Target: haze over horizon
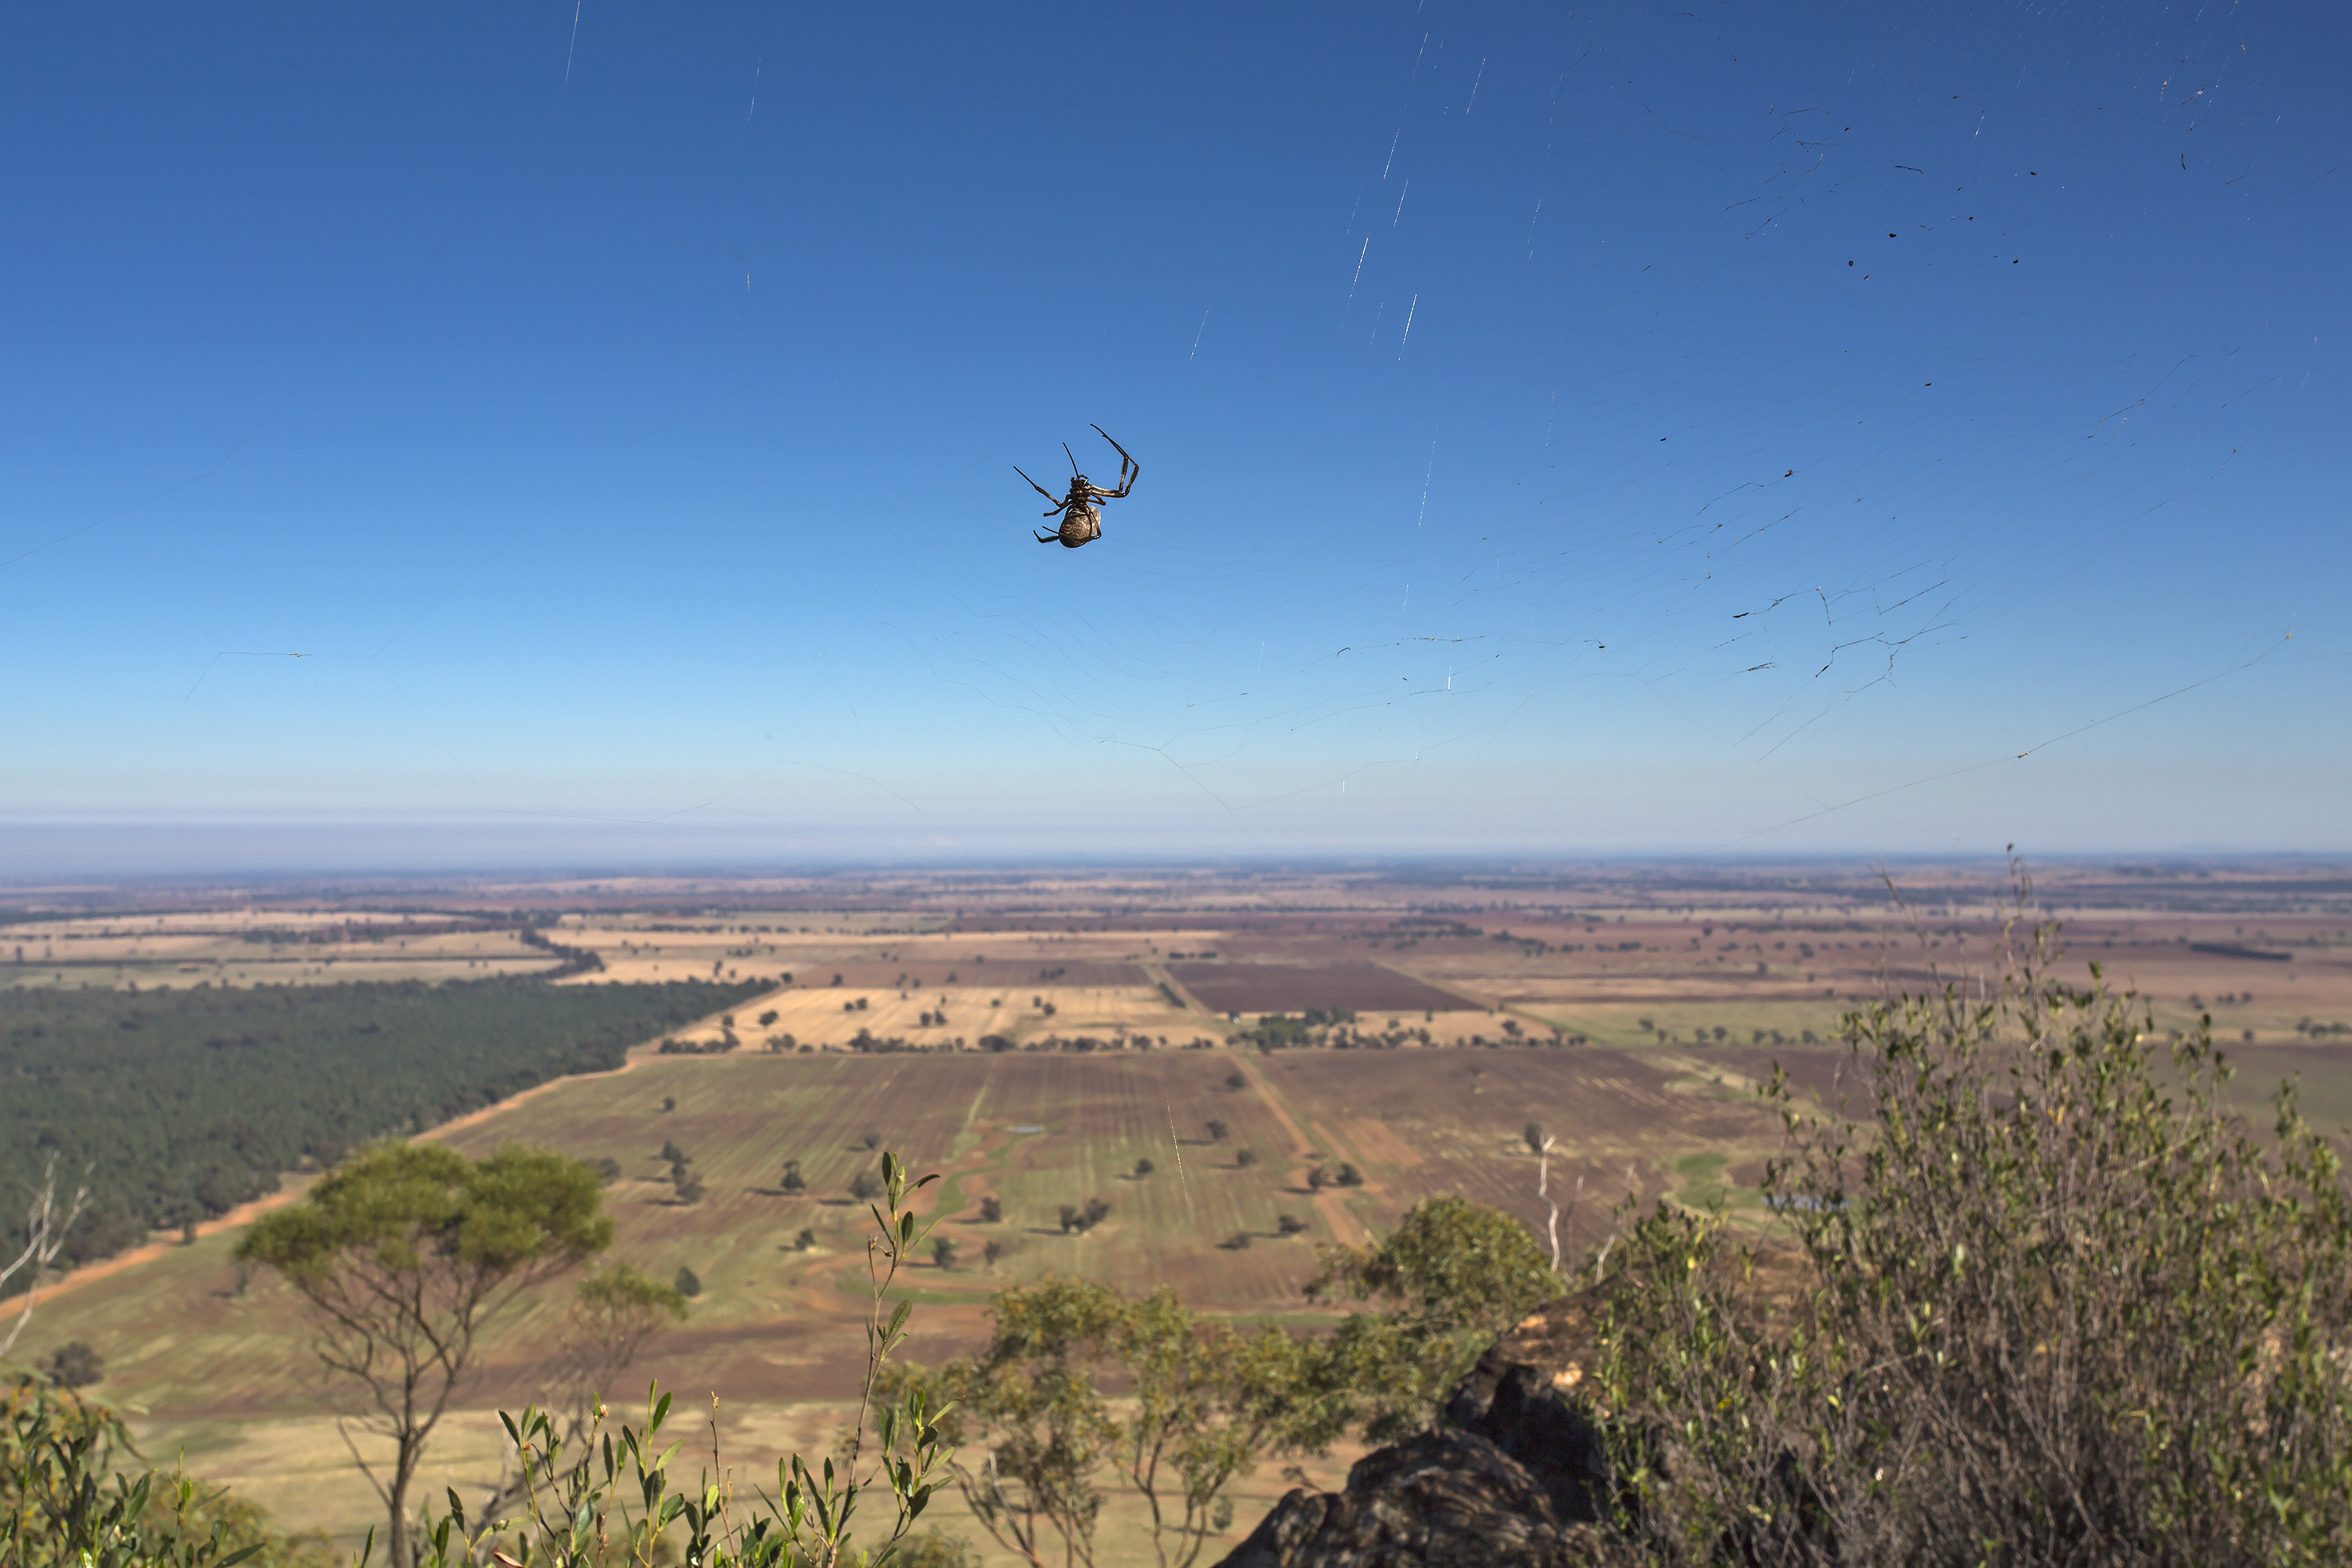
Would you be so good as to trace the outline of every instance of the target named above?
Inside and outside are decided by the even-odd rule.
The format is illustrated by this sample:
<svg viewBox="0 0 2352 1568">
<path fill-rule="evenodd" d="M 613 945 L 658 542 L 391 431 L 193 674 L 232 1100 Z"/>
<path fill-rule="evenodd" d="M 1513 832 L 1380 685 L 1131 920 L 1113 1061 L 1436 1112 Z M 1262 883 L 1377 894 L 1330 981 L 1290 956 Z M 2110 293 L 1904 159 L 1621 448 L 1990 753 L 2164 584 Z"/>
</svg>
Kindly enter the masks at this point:
<svg viewBox="0 0 2352 1568">
<path fill-rule="evenodd" d="M 1892 856 L 2340 853 L 2349 850 L 2346 494 L 2347 15 L 2339 8 L 1762 12 L 1415 6 L 789 16 L 745 5 L 637 13 L 587 4 L 510 10 L 26 13 L 0 59 L 11 232 L 0 534 L 0 875 L 229 868 L 1464 855 Z M 1085 550 L 1036 545 L 1040 483 L 1117 471 L 1099 424 L 1143 466 Z"/>
</svg>

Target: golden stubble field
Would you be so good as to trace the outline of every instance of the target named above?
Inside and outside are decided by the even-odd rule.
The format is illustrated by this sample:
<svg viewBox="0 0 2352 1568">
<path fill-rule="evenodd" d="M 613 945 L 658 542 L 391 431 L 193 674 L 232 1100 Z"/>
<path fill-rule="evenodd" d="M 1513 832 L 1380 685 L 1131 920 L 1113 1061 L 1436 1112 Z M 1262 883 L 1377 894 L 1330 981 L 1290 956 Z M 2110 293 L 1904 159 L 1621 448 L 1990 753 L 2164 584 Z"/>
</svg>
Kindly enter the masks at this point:
<svg viewBox="0 0 2352 1568">
<path fill-rule="evenodd" d="M 718 1409 L 727 1461 L 764 1475 L 785 1447 L 814 1447 L 842 1417 L 856 1370 L 864 1215 L 845 1195 L 871 1135 L 945 1177 L 937 1204 L 957 1259 L 914 1271 L 918 1357 L 951 1355 L 977 1342 L 992 1291 L 1053 1271 L 1177 1290 L 1200 1307 L 1309 1326 L 1328 1319 L 1299 1298 L 1317 1242 L 1365 1240 L 1422 1196 L 1458 1191 L 1542 1225 L 1521 1128 L 1534 1119 L 1559 1138 L 1555 1189 L 1581 1193 L 1563 1227 L 1571 1257 L 1626 1194 L 1714 1204 L 1760 1222 L 1752 1184 L 1778 1138 L 1752 1090 L 1780 1063 L 1803 1083 L 1829 1082 L 1841 1016 L 1896 990 L 1979 983 L 1993 967 L 2003 917 L 1997 878 L 1946 879 L 1897 906 L 1857 880 L 1827 889 L 1660 888 L 1625 878 L 1587 889 L 1129 875 L 929 883 L 909 877 L 844 902 L 838 888 L 492 888 L 426 915 L 349 906 L 20 919 L 0 942 L 0 984 L 148 985 L 467 979 L 551 967 L 497 910 L 573 903 L 542 934 L 604 963 L 560 984 L 756 976 L 769 991 L 673 1037 L 726 1053 L 666 1057 L 648 1040 L 620 1072 L 558 1082 L 433 1134 L 471 1152 L 519 1139 L 619 1163 L 616 1254 L 665 1276 L 688 1267 L 703 1283 L 691 1322 L 656 1343 L 636 1371 Z M 288 1521 L 355 1534 L 372 1510 L 310 1365 L 295 1302 L 271 1280 L 238 1278 L 231 1225 L 49 1300 L 21 1352 L 79 1337 L 107 1356 L 106 1394 L 139 1407 L 151 1451 L 248 1490 Z M 2091 961 L 2145 997 L 2160 1030 L 2210 1014 L 2242 1063 L 2247 1100 L 2295 1075 L 2324 1124 L 2352 1119 L 2352 946 L 2342 909 L 2252 879 L 2125 889 L 2059 879 L 2074 976 Z M 1441 1049 L 1256 1052 L 1234 1045 L 1265 1013 L 1343 1005 L 1371 966 L 1442 1006 L 1359 1013 L 1360 1026 L 1423 1029 Z M 524 1399 L 560 1303 L 551 1296 L 494 1333 L 485 1374 L 435 1449 L 445 1480 L 474 1479 L 492 1460 L 495 1405 Z M 708 1188 L 698 1204 L 677 1203 L 656 1154 L 666 1141 L 685 1148 Z M 1060 1235 L 1054 1211 L 1093 1196 L 1111 1202 L 1112 1218 L 1084 1238 Z M 1305 1172 L 1348 1162 L 1363 1185 L 1309 1193 Z M 1236 1536 L 1283 1486 L 1270 1467 L 1244 1498 Z M 977 1050 L 989 1036 L 1025 1047 L 1088 1037 L 1117 1051 Z M 1134 1521 L 1114 1510 L 1105 1563 L 1132 1559 Z M 784 1159 L 799 1160 L 810 1190 L 789 1198 L 776 1187 Z M 1201 1004 L 1213 988 L 1259 1003 L 1237 1017 Z M 869 1055 L 843 1048 L 859 1035 L 929 1049 Z M 983 1226 L 977 1205 L 992 1195 L 1006 1218 Z"/>
</svg>

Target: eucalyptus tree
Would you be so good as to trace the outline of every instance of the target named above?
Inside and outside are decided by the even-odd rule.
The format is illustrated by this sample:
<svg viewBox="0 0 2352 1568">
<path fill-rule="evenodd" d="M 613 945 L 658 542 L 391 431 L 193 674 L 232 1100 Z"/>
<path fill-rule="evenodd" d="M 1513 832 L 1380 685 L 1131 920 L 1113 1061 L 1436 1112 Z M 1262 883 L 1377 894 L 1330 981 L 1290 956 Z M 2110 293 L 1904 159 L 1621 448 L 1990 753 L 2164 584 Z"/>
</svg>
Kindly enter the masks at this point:
<svg viewBox="0 0 2352 1568">
<path fill-rule="evenodd" d="M 548 1151 L 511 1145 L 477 1162 L 438 1144 L 384 1143 L 370 1147 L 316 1184 L 304 1201 L 260 1218 L 239 1245 L 237 1258 L 278 1272 L 310 1306 L 315 1352 L 332 1377 L 354 1386 L 364 1401 L 363 1414 L 338 1427 L 387 1510 L 389 1558 L 399 1568 L 410 1565 L 409 1493 L 428 1441 L 475 1359 L 484 1329 L 536 1286 L 608 1247 L 614 1226 L 602 1211 L 600 1177 L 593 1165 Z M 388 1472 L 370 1464 L 351 1436 L 353 1425 L 393 1444 Z"/>
</svg>

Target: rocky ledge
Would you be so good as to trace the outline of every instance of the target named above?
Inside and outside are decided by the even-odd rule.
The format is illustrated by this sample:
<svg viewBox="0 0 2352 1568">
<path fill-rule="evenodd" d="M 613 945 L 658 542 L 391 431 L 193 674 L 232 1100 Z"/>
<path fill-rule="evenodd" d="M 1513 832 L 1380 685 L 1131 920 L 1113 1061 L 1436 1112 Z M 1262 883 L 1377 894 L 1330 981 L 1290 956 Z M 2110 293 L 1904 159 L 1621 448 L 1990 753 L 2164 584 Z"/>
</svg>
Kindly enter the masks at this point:
<svg viewBox="0 0 2352 1568">
<path fill-rule="evenodd" d="M 1453 1394 L 1436 1429 L 1369 1454 L 1354 1466 L 1341 1492 L 1292 1489 L 1218 1568 L 1615 1568 L 1637 1561 L 1624 1542 L 1599 1526 L 1608 1477 L 1601 1432 L 1579 1388 L 1596 1361 L 1597 1321 L 1606 1287 L 1589 1286 L 1544 1308 L 1498 1340 Z M 1750 1275 L 1755 1310 L 1769 1310 L 1794 1298 L 1804 1283 L 1804 1268 L 1793 1257 L 1766 1257 Z"/>
</svg>

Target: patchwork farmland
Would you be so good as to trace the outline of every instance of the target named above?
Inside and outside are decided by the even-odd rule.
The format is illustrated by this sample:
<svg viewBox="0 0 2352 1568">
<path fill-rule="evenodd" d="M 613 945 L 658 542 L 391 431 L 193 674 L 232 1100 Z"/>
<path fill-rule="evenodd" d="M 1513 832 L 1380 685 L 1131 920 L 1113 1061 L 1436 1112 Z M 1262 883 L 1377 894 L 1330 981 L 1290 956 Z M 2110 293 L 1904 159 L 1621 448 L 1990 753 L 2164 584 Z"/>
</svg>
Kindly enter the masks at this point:
<svg viewBox="0 0 2352 1568">
<path fill-rule="evenodd" d="M 1525 1124 L 1552 1134 L 1564 1255 L 1601 1237 L 1619 1200 L 1672 1197 L 1762 1223 L 1754 1184 L 1779 1135 L 1752 1092 L 1779 1066 L 1812 1091 L 1842 1089 L 1839 1017 L 1895 990 L 1971 981 L 1992 967 L 2004 916 L 1997 874 L 1923 873 L 1900 906 L 1863 879 L 1744 873 L 1710 888 L 1627 873 L 1508 883 L 1279 875 L 811 879 L 761 883 L 495 885 L 437 890 L 423 913 L 310 894 L 302 907 L 163 908 L 179 889 L 138 909 L 24 910 L 0 950 L 0 984 L 30 988 L 330 985 L 355 976 L 448 983 L 539 973 L 562 987 L 684 979 L 734 981 L 746 1001 L 637 1045 L 620 1071 L 564 1079 L 426 1133 L 474 1155 L 518 1140 L 612 1163 L 617 1255 L 665 1279 L 688 1268 L 701 1285 L 689 1323 L 653 1342 L 630 1376 L 720 1399 L 728 1450 L 755 1473 L 785 1444 L 820 1447 L 855 1384 L 867 1219 L 847 1187 L 887 1147 L 946 1178 L 926 1201 L 955 1252 L 910 1272 L 918 1359 L 953 1355 L 978 1341 L 993 1291 L 1055 1271 L 1139 1288 L 1167 1282 L 1196 1307 L 1312 1328 L 1333 1314 L 1300 1297 L 1318 1244 L 1367 1240 L 1422 1197 L 1455 1191 L 1545 1229 Z M 233 1265 L 237 1215 L 89 1273 L 45 1300 L 19 1355 L 80 1339 L 104 1354 L 107 1395 L 139 1405 L 150 1453 L 187 1452 L 192 1470 L 236 1483 L 290 1522 L 351 1531 L 369 1517 L 289 1292 Z M 2117 887 L 2083 872 L 2044 878 L 2067 908 L 2074 972 L 2095 957 L 2171 1029 L 2210 1014 L 2240 1057 L 2246 1103 L 2296 1074 L 2323 1124 L 2352 1120 L 2352 906 L 2322 878 L 2263 874 Z M 491 1461 L 495 1406 L 526 1398 L 561 1297 L 551 1292 L 498 1327 L 482 1375 L 435 1452 L 446 1481 L 465 1482 Z M 698 1194 L 682 1201 L 664 1146 L 686 1154 Z M 1244 1500 L 1244 1524 L 1283 1484 L 1270 1471 Z M 1093 1200 L 1109 1212 L 1082 1231 L 1059 1216 Z M 1320 1048 L 1356 1031 L 1403 1048 Z"/>
</svg>

